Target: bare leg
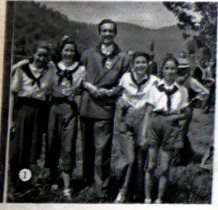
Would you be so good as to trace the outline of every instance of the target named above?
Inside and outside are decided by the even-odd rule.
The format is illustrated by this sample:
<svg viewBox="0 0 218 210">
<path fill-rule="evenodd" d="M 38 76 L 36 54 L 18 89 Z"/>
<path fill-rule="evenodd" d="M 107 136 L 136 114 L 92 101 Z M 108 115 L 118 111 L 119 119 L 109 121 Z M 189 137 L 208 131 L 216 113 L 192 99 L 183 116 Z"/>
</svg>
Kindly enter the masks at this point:
<svg viewBox="0 0 218 210">
<path fill-rule="evenodd" d="M 161 170 L 161 174 L 159 180 L 158 193 L 158 197 L 155 203 L 162 203 L 163 197 L 165 193 L 166 188 L 168 179 L 168 176 L 170 164 L 172 153 L 171 151 L 168 151 L 160 149 L 160 158 Z"/>
<path fill-rule="evenodd" d="M 157 159 L 158 148 L 150 146 L 148 149 L 148 166 L 146 171 L 145 182 L 145 191 L 145 203 L 150 203 L 151 201 L 151 193 L 153 186 L 153 179 L 154 171 L 156 167 Z"/>
</svg>

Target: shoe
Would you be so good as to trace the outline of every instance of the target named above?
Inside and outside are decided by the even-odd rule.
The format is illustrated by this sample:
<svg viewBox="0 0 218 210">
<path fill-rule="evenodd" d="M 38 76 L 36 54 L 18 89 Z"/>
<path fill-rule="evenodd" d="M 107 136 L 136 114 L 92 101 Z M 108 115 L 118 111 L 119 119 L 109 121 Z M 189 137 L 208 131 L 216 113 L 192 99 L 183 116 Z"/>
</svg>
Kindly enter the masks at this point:
<svg viewBox="0 0 218 210">
<path fill-rule="evenodd" d="M 125 203 L 126 199 L 125 195 L 121 192 L 120 191 L 116 198 L 114 202 L 115 203 Z"/>
<path fill-rule="evenodd" d="M 63 194 L 64 198 L 68 201 L 72 199 L 72 189 L 67 188 L 63 190 Z"/>
<path fill-rule="evenodd" d="M 51 187 L 51 191 L 53 192 L 58 190 L 58 184 L 52 184 Z"/>
<path fill-rule="evenodd" d="M 152 202 L 153 201 L 149 198 L 145 198 L 144 203 L 147 204 L 151 204 Z"/>
<path fill-rule="evenodd" d="M 156 199 L 154 203 L 155 204 L 162 204 L 163 203 L 161 199 Z"/>
</svg>

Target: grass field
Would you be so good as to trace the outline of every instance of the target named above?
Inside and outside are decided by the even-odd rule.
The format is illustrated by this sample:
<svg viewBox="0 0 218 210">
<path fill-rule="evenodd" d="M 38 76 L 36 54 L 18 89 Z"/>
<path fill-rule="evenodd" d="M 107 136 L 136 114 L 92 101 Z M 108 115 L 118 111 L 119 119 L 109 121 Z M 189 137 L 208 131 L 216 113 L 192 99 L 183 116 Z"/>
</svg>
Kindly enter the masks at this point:
<svg viewBox="0 0 218 210">
<path fill-rule="evenodd" d="M 173 166 L 170 173 L 170 178 L 169 185 L 165 200 L 169 203 L 211 203 L 212 172 L 201 168 L 198 166 L 203 155 L 208 148 L 210 139 L 213 133 L 214 119 L 214 113 L 202 114 L 200 109 L 196 109 L 194 112 L 194 116 L 191 125 L 189 136 L 195 155 L 188 165 L 184 166 Z M 30 190 L 23 193 L 15 194 L 8 193 L 8 201 L 11 202 L 66 202 L 63 198 L 61 190 L 51 191 L 50 186 L 47 179 L 41 179 L 40 185 Z M 80 178 L 81 174 L 81 144 L 78 139 L 77 146 L 77 166 L 74 172 L 74 179 L 73 183 L 75 191 L 72 200 L 67 202 L 74 203 L 98 203 L 99 201 L 95 194 L 95 190 L 94 186 L 88 187 L 86 188 L 82 186 Z M 113 146 L 111 166 L 112 166 L 112 175 L 114 175 L 115 167 L 118 157 L 116 140 L 115 138 Z M 116 181 L 114 178 L 114 183 L 112 184 L 111 195 L 104 203 L 112 203 L 117 192 Z"/>
</svg>

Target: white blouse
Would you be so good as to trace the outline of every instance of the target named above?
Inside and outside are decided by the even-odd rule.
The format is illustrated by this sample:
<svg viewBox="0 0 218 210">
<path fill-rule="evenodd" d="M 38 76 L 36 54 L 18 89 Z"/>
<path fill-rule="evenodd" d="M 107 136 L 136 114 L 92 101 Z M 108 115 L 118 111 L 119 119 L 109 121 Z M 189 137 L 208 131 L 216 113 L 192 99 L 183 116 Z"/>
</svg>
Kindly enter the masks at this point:
<svg viewBox="0 0 218 210">
<path fill-rule="evenodd" d="M 126 72 L 122 77 L 120 81 L 119 86 L 123 87 L 123 89 L 124 89 L 122 94 L 121 99 L 122 100 L 131 106 L 136 109 L 140 109 L 144 107 L 146 103 L 148 98 L 148 94 L 150 89 L 154 84 L 156 82 L 160 80 L 155 76 L 153 75 L 148 76 L 146 81 L 140 85 L 138 84 L 137 83 L 136 79 L 133 79 L 134 76 L 132 72 Z"/>
<path fill-rule="evenodd" d="M 12 93 L 17 93 L 18 97 L 23 97 L 32 98 L 40 100 L 45 100 L 50 88 L 51 82 L 51 70 L 50 68 L 46 69 L 38 69 L 34 67 L 31 63 L 27 62 L 20 62 L 19 61 L 20 65 L 14 64 L 16 65 L 12 68 L 11 89 Z M 28 65 L 27 68 L 29 67 L 29 69 L 35 78 L 39 78 L 40 76 L 39 82 L 33 82 L 33 79 L 32 79 L 25 73 L 23 69 L 26 66 L 24 65 Z"/>
<path fill-rule="evenodd" d="M 74 62 L 71 66 L 67 66 L 67 68 L 63 62 L 60 62 L 56 65 L 58 66 L 54 65 L 52 77 L 53 82 L 52 85 L 52 95 L 55 97 L 67 97 L 65 96 L 72 98 L 77 94 L 79 87 L 80 89 L 81 82 L 85 79 L 86 75 L 86 71 L 84 66 L 80 65 L 79 64 L 78 62 Z"/>
<path fill-rule="evenodd" d="M 180 85 L 175 82 L 170 86 L 167 85 L 164 80 L 161 80 L 158 85 L 155 85 L 150 89 L 148 98 L 147 103 L 151 104 L 154 108 L 153 111 L 173 112 L 179 112 L 184 108 L 188 106 L 188 93 L 187 89 L 183 86 Z M 165 93 L 165 92 L 159 90 L 158 87 L 159 86 L 163 84 L 164 86 L 164 88 L 169 90 L 176 86 L 177 90 L 174 94 L 173 93 L 170 97 L 171 103 L 170 110 L 168 110 L 167 103 L 167 96 Z"/>
</svg>

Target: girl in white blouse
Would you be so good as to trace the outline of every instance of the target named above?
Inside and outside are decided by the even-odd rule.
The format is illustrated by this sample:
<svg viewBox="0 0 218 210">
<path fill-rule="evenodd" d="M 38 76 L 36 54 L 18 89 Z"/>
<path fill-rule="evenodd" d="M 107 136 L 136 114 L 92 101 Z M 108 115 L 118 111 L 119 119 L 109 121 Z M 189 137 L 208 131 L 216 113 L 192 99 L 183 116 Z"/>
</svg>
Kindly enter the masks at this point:
<svg viewBox="0 0 218 210">
<path fill-rule="evenodd" d="M 29 169 L 34 175 L 34 167 L 36 164 L 41 152 L 42 140 L 42 135 L 46 125 L 47 105 L 46 100 L 50 85 L 50 72 L 48 63 L 49 59 L 50 49 L 48 44 L 44 42 L 41 42 L 36 45 L 32 59 L 22 61 L 15 65 L 12 69 L 11 90 L 14 97 L 14 107 L 13 111 L 14 115 L 13 118 L 15 131 L 14 138 L 12 142 L 11 153 L 11 171 L 13 176 L 14 186 L 17 191 L 24 186 L 18 181 L 18 172 L 24 168 Z"/>
<path fill-rule="evenodd" d="M 158 190 L 158 194 L 155 203 L 162 203 L 166 188 L 168 179 L 168 175 L 173 152 L 174 150 L 179 149 L 183 147 L 182 134 L 182 128 L 181 121 L 187 117 L 188 98 L 188 94 L 187 89 L 183 86 L 179 85 L 176 81 L 178 63 L 176 59 L 172 56 L 165 58 L 162 67 L 163 74 L 163 78 L 158 84 L 153 86 L 150 90 L 149 96 L 147 100 L 147 111 L 144 120 L 143 132 L 142 133 L 144 137 L 145 143 L 148 147 L 148 163 L 146 171 L 145 188 L 146 188 L 145 195 L 146 193 L 145 203 L 148 204 L 152 202 L 151 193 L 153 187 L 153 183 L 154 173 L 157 166 L 157 161 L 158 153 L 160 156 L 160 168 Z"/>
<path fill-rule="evenodd" d="M 77 104 L 75 100 L 75 96 L 80 93 L 81 82 L 85 79 L 86 73 L 84 66 L 81 65 L 79 61 L 79 57 L 76 44 L 68 38 L 63 40 L 58 52 L 57 60 L 54 65 L 52 73 L 51 102 L 48 125 L 48 154 L 47 158 L 51 176 L 52 182 L 52 187 L 58 187 L 59 172 L 61 172 L 61 177 L 63 181 L 64 187 L 63 194 L 67 200 L 71 198 L 72 189 L 71 184 L 71 180 L 72 172 L 75 164 L 75 150 L 77 134 L 77 123 L 78 117 Z"/>
</svg>

